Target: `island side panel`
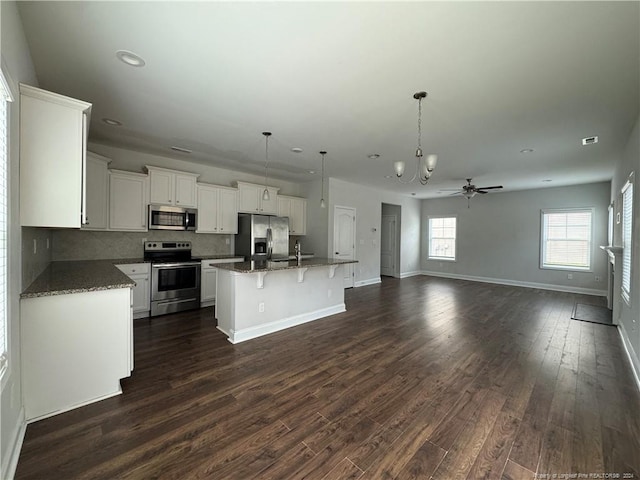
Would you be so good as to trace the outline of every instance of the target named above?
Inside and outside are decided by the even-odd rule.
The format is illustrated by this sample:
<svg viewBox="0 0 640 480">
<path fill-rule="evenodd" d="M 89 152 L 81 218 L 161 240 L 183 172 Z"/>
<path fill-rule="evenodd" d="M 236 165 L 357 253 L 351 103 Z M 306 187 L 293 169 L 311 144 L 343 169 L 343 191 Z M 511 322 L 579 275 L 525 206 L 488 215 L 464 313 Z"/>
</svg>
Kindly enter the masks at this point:
<svg viewBox="0 0 640 480">
<path fill-rule="evenodd" d="M 235 283 L 234 278 L 237 273 L 222 269 L 218 269 L 216 288 L 216 294 L 215 317 L 217 320 L 217 328 L 230 338 L 233 327 L 233 321 L 235 309 Z"/>
<path fill-rule="evenodd" d="M 345 311 L 344 294 L 341 266 L 337 267 L 332 279 L 330 273 L 331 267 L 311 267 L 302 271 L 298 269 L 267 271 L 262 281 L 262 288 L 259 288 L 259 273 L 238 273 L 234 272 L 227 276 L 233 286 L 233 298 L 229 298 L 229 303 L 233 305 L 233 311 L 229 318 L 225 316 L 228 311 L 225 305 L 225 314 L 219 320 L 222 330 L 228 328 L 227 333 L 231 342 L 236 343 Z"/>
<path fill-rule="evenodd" d="M 31 421 L 59 413 L 121 393 L 120 379 L 130 375 L 131 322 L 130 317 L 130 288 L 123 288 L 71 294 L 46 296 L 21 299 L 23 386 L 26 420 Z"/>
</svg>

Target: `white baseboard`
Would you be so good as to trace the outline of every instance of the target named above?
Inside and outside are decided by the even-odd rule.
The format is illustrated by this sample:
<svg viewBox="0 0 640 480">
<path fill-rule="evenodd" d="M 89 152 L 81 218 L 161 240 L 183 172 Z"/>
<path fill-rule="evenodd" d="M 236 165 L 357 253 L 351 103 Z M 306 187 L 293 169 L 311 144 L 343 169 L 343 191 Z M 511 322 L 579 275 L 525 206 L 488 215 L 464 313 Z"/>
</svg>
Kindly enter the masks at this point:
<svg viewBox="0 0 640 480">
<path fill-rule="evenodd" d="M 24 408 L 21 408 L 19 415 L 19 420 L 17 423 L 16 427 L 12 433 L 10 439 L 11 442 L 10 453 L 6 459 L 6 463 L 2 465 L 3 478 L 8 479 L 13 479 L 15 475 L 16 470 L 27 427 L 27 424 L 24 419 Z"/>
<path fill-rule="evenodd" d="M 412 272 L 407 272 L 401 273 L 399 278 L 404 279 L 402 278 L 407 278 L 415 276 L 423 275 L 423 272 L 421 271 L 410 271 Z"/>
<path fill-rule="evenodd" d="M 354 283 L 354 287 L 360 287 L 368 285 L 378 284 L 381 283 L 381 279 L 382 278 L 379 277 L 375 278 L 358 281 Z"/>
<path fill-rule="evenodd" d="M 344 302 L 333 306 L 283 319 L 258 326 L 239 330 L 231 330 L 228 335 L 229 342 L 235 344 L 302 324 L 332 315 L 347 311 Z M 219 330 L 226 334 L 223 330 L 218 327 Z"/>
<path fill-rule="evenodd" d="M 634 351 L 628 335 L 624 326 L 624 324 L 620 323 L 617 326 L 620 335 L 631 366 L 638 389 L 640 390 L 640 361 Z"/>
<path fill-rule="evenodd" d="M 500 279 L 488 277 L 471 276 L 449 273 L 426 271 L 421 271 L 423 275 L 480 282 L 487 283 L 538 289 L 557 291 L 596 296 L 606 296 L 607 290 L 601 290 L 578 287 L 574 287 L 562 285 L 548 284 L 532 282 L 525 282 L 506 279 Z"/>
</svg>

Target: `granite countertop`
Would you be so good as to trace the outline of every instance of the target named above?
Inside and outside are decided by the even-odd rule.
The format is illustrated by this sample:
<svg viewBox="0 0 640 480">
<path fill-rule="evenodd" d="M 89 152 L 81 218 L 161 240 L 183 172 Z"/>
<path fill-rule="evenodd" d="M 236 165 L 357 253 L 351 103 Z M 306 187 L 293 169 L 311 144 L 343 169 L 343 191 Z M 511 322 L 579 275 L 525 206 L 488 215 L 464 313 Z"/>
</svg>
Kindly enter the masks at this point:
<svg viewBox="0 0 640 480">
<path fill-rule="evenodd" d="M 52 262 L 21 295 L 21 298 L 32 298 L 44 296 L 89 292 L 109 289 L 132 288 L 136 283 L 114 266 L 114 261 L 104 260 L 90 260 L 88 261 L 68 261 Z M 126 262 L 130 263 L 140 263 L 138 262 Z"/>
<path fill-rule="evenodd" d="M 357 260 L 346 260 L 331 258 L 317 258 L 313 258 L 303 259 L 299 264 L 294 260 L 274 262 L 273 261 L 259 262 L 241 262 L 227 263 L 216 265 L 217 268 L 239 273 L 250 273 L 274 271 L 303 268 L 320 267 L 357 263 Z"/>
</svg>

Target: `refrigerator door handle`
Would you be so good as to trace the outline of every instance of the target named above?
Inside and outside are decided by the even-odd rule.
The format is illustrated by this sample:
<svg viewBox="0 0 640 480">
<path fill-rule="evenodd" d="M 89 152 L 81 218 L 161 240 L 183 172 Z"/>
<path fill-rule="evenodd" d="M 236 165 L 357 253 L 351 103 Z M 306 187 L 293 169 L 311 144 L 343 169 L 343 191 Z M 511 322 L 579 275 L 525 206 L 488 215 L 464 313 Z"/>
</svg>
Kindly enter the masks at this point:
<svg viewBox="0 0 640 480">
<path fill-rule="evenodd" d="M 272 257 L 273 249 L 273 245 L 272 232 L 271 228 L 267 228 L 267 259 L 271 259 Z"/>
</svg>

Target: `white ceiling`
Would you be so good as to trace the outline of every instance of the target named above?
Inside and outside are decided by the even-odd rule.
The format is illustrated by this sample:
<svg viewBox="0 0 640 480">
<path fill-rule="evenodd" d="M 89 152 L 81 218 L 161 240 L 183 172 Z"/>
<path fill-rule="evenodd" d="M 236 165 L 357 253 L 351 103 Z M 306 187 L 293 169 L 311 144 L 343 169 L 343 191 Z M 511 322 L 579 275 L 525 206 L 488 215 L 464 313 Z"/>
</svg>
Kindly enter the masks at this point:
<svg viewBox="0 0 640 480">
<path fill-rule="evenodd" d="M 17 2 L 41 87 L 93 103 L 91 141 L 260 174 L 264 166 L 264 130 L 273 131 L 269 146 L 270 176 L 298 182 L 319 179 L 320 150 L 327 150 L 326 175 L 386 190 L 426 198 L 447 195 L 437 190 L 462 186 L 465 177 L 473 177 L 477 186 L 503 184 L 505 191 L 607 181 L 640 110 L 640 2 L 531 2 L 317 3 L 123 2 Z M 423 104 L 423 150 L 438 154 L 439 162 L 429 185 L 401 185 L 392 177 L 394 159 L 412 160 L 417 142 L 417 103 L 411 96 L 422 89 L 430 94 Z M 138 53 L 147 63 L 142 69 L 128 66 L 116 59 L 117 49 Z M 598 134 L 600 143 L 583 148 L 581 138 Z M 122 127 L 109 127 L 100 121 L 105 117 L 122 121 Z M 191 156 L 170 151 L 172 145 L 194 150 Z M 382 156 L 374 161 L 366 156 L 374 152 Z M 291 147 L 302 147 L 303 153 L 292 153 Z M 524 148 L 534 148 L 534 153 L 519 153 Z"/>
</svg>

